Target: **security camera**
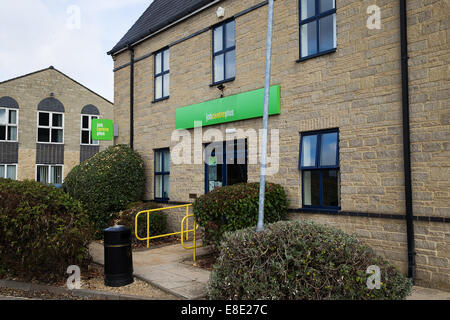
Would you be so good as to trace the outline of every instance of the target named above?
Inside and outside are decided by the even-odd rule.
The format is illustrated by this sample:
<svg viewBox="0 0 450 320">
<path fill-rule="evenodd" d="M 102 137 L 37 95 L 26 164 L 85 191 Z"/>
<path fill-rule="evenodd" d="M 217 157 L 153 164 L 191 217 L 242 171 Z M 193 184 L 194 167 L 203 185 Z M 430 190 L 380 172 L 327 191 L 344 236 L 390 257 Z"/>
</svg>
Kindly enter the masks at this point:
<svg viewBox="0 0 450 320">
<path fill-rule="evenodd" d="M 221 91 L 221 98 L 225 97 L 224 96 L 224 92 L 225 86 L 222 84 L 221 84 L 216 88 Z"/>
<path fill-rule="evenodd" d="M 225 15 L 225 9 L 223 7 L 219 7 L 216 13 L 218 18 L 223 18 Z"/>
</svg>

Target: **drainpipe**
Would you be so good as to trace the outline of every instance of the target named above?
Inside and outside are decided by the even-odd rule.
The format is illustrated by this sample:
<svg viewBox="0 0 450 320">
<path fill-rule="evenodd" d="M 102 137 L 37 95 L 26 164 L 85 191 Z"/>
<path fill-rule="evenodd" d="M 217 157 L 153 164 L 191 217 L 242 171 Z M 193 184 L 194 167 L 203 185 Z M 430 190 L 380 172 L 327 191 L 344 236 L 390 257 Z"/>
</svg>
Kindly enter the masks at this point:
<svg viewBox="0 0 450 320">
<path fill-rule="evenodd" d="M 412 192 L 410 141 L 409 99 L 408 65 L 408 52 L 407 29 L 407 11 L 406 0 L 400 0 L 400 21 L 401 43 L 401 62 L 402 84 L 402 97 L 403 131 L 403 151 L 404 165 L 405 187 L 406 222 L 407 230 L 408 267 L 408 277 L 414 281 L 415 275 L 415 254 L 414 231 L 413 215 Z"/>
<path fill-rule="evenodd" d="M 130 55 L 130 148 L 134 150 L 134 73 L 135 53 L 133 47 L 129 47 Z"/>
</svg>

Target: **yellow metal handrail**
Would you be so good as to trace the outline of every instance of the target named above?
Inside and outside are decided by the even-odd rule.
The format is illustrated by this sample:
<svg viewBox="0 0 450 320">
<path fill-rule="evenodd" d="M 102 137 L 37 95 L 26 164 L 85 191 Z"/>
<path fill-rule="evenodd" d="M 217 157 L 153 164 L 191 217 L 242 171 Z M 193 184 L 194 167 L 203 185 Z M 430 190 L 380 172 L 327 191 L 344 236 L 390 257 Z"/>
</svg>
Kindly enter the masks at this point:
<svg viewBox="0 0 450 320">
<path fill-rule="evenodd" d="M 189 214 L 189 208 L 193 204 L 185 204 L 187 205 L 182 205 L 163 208 L 154 209 L 142 211 L 136 214 L 135 219 L 135 235 L 138 240 L 143 241 L 147 241 L 147 249 L 150 245 L 150 240 L 166 237 L 174 235 L 181 235 L 181 243 L 183 247 L 187 250 L 194 249 L 194 262 L 196 258 L 196 249 L 201 246 L 196 246 L 196 231 L 198 228 L 194 218 L 194 222 L 193 229 L 189 229 L 189 218 L 193 218 L 195 216 Z M 154 212 L 158 212 L 167 210 L 181 208 L 186 207 L 186 216 L 182 219 L 181 224 L 181 231 L 179 232 L 172 233 L 150 237 L 150 214 Z M 138 217 L 142 214 L 147 214 L 147 237 L 143 238 L 139 237 L 138 232 Z M 194 246 L 190 247 L 186 247 L 184 244 L 184 237 L 186 237 L 186 240 L 189 240 L 189 233 L 193 231 L 193 236 Z"/>
<path fill-rule="evenodd" d="M 181 245 L 187 250 L 193 250 L 193 260 L 195 263 L 196 259 L 196 249 L 202 247 L 196 245 L 196 231 L 198 228 L 198 226 L 194 218 L 193 233 L 193 246 L 189 247 L 186 247 L 184 243 L 183 237 L 181 237 Z M 185 232 L 184 231 L 184 223 L 186 219 L 186 226 L 188 226 L 188 224 L 187 222 L 189 218 L 194 217 L 194 215 L 188 215 L 184 217 L 181 223 L 181 233 Z"/>
</svg>

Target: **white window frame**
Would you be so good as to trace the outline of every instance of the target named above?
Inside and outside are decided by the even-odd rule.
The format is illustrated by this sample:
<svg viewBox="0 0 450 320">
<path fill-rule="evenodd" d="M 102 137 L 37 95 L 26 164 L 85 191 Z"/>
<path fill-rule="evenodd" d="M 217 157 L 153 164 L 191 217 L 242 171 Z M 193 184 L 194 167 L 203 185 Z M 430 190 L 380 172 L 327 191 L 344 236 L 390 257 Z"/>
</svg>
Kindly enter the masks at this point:
<svg viewBox="0 0 450 320">
<path fill-rule="evenodd" d="M 50 165 L 46 164 L 36 164 L 36 170 L 35 181 L 39 182 L 38 179 L 38 171 L 39 167 L 48 167 L 49 170 L 48 179 L 45 183 L 49 185 L 55 185 L 51 183 L 50 184 L 51 171 L 51 167 L 60 167 L 62 168 L 61 173 L 61 184 L 65 183 L 64 182 L 64 165 L 58 165 L 60 164 L 53 165 L 55 164 Z M 40 182 L 43 183 L 45 182 Z"/>
<path fill-rule="evenodd" d="M 92 137 L 92 122 L 93 118 L 100 119 L 100 116 L 97 115 L 81 114 L 80 133 L 80 145 L 95 146 L 99 146 L 99 141 L 97 140 L 93 140 Z M 82 135 L 83 131 L 88 131 L 88 129 L 84 128 L 83 127 L 83 117 L 89 117 L 89 121 L 88 125 L 89 129 L 89 143 L 83 143 L 82 138 L 83 138 Z M 92 140 L 92 144 L 91 142 Z"/>
<path fill-rule="evenodd" d="M 12 108 L 0 107 L 0 109 L 2 109 L 6 110 L 7 116 L 7 122 L 4 126 L 6 127 L 5 136 L 5 140 L 0 140 L 0 142 L 18 142 L 19 140 L 19 109 Z M 8 131 L 9 127 L 15 127 L 16 129 L 16 139 L 14 140 L 8 140 Z M 11 111 L 15 111 L 16 113 L 16 124 L 9 124 L 9 112 Z"/>
<path fill-rule="evenodd" d="M 36 142 L 42 144 L 56 144 L 60 145 L 64 144 L 65 136 L 64 138 L 65 128 L 65 114 L 60 112 L 41 111 L 37 111 L 37 125 L 36 138 Z M 52 142 L 52 129 L 56 129 L 64 131 L 63 132 L 63 137 L 62 142 Z M 49 142 L 45 142 L 39 141 L 39 129 L 49 129 Z M 49 126 L 45 126 L 39 125 L 39 115 L 40 113 L 44 113 L 49 114 Z M 52 125 L 53 121 L 53 115 L 55 114 L 62 115 L 62 127 L 55 127 Z"/>
<path fill-rule="evenodd" d="M 16 172 L 14 180 L 18 181 L 17 180 L 18 176 L 18 164 L 0 164 L 0 166 L 5 166 L 4 174 L 3 178 L 1 175 L 0 178 L 8 179 L 7 178 L 7 167 L 10 166 L 15 166 L 16 170 L 15 169 L 15 174 Z"/>
</svg>

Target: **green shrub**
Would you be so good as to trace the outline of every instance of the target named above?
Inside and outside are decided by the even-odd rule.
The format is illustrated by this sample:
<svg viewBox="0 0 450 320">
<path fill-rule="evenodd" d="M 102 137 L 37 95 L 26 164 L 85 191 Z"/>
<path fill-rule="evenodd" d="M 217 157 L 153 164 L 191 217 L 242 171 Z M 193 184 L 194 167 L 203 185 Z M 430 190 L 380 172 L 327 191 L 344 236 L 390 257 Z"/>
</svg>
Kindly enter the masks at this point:
<svg viewBox="0 0 450 320">
<path fill-rule="evenodd" d="M 145 186 L 145 174 L 143 161 L 138 153 L 134 151 L 126 145 L 118 145 L 109 148 L 77 166 L 67 175 L 63 185 L 64 190 L 76 199 L 82 201 L 90 218 L 98 233 L 108 226 L 112 213 L 125 209 L 128 203 L 141 200 Z"/>
<path fill-rule="evenodd" d="M 412 285 L 394 266 L 375 254 L 373 250 L 359 242 L 356 238 L 334 228 L 309 222 L 283 222 L 267 225 L 265 231 L 258 233 L 252 228 L 231 233 L 227 233 L 220 247 L 220 254 L 211 275 L 208 290 L 210 299 L 225 300 L 291 300 L 298 299 L 302 300 L 403 299 L 410 293 Z M 368 290 L 367 279 L 370 275 L 366 273 L 367 268 L 373 265 L 379 266 L 381 270 L 381 289 Z"/>
<path fill-rule="evenodd" d="M 88 265 L 90 259 L 88 248 L 93 232 L 87 216 L 84 211 L 80 202 L 75 200 L 69 195 L 54 187 L 45 186 L 33 181 L 16 181 L 0 179 L 0 268 L 9 273 L 27 279 L 33 278 L 48 281 L 57 280 L 67 277 L 66 272 L 68 266 L 77 265 L 83 268 Z"/>
<path fill-rule="evenodd" d="M 203 240 L 205 244 L 212 244 L 217 246 L 220 242 L 224 233 L 228 231 L 234 231 L 252 226 L 256 226 L 258 218 L 259 200 L 259 183 L 243 183 L 219 188 L 202 196 L 196 200 L 193 206 L 194 213 L 198 224 L 205 228 L 204 236 Z M 288 203 L 287 197 L 285 191 L 280 185 L 268 183 L 266 187 L 265 200 L 265 222 L 270 223 L 286 219 L 287 215 Z"/>
<path fill-rule="evenodd" d="M 137 244 L 143 242 L 138 240 L 135 236 L 135 217 L 137 213 L 148 210 L 160 208 L 159 204 L 152 202 L 145 203 L 139 202 L 135 202 L 128 205 L 126 209 L 116 214 L 115 218 L 110 224 L 124 225 L 128 226 L 132 228 L 132 243 Z M 167 217 L 165 213 L 161 212 L 150 213 L 149 223 L 150 227 L 150 235 L 151 237 L 168 233 Z M 144 238 L 147 236 L 147 214 L 141 214 L 138 218 L 138 233 L 139 237 Z"/>
</svg>

